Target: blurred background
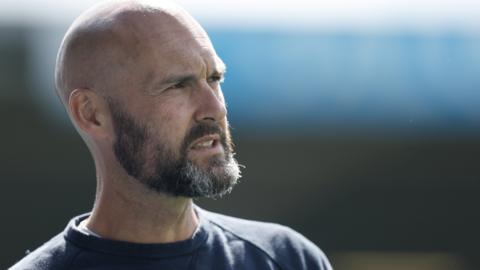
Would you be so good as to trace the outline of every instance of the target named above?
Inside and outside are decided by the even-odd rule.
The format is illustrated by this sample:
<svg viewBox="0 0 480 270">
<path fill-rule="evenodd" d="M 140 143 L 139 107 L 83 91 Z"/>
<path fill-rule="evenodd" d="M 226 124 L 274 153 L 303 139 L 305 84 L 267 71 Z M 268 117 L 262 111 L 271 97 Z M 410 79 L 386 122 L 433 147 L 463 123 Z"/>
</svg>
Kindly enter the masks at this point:
<svg viewBox="0 0 480 270">
<path fill-rule="evenodd" d="M 224 87 L 239 161 L 246 166 L 241 183 L 230 196 L 220 200 L 199 200 L 198 204 L 211 210 L 246 218 L 282 223 L 299 231 L 317 244 L 327 253 L 336 269 L 349 270 L 377 269 L 464 270 L 480 269 L 479 241 L 480 165 L 480 3 L 476 0 L 451 0 L 277 1 L 269 0 L 257 1 L 183 0 L 178 2 L 193 14 L 207 30 L 219 54 L 229 67 Z M 53 76 L 55 56 L 62 37 L 72 20 L 96 1 L 2 0 L 0 7 L 0 176 L 4 185 L 0 190 L 2 220 L 0 230 L 0 269 L 5 269 L 65 227 L 70 217 L 90 210 L 94 198 L 95 178 L 93 163 L 87 149 L 74 130 L 54 93 Z"/>
</svg>

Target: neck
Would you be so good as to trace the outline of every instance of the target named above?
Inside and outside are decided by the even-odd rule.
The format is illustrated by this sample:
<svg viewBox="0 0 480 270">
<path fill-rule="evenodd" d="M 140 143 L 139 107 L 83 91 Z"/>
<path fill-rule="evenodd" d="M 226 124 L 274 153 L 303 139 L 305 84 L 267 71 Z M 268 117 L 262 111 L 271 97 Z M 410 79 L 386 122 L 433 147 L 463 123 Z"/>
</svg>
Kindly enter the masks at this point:
<svg viewBox="0 0 480 270">
<path fill-rule="evenodd" d="M 130 179 L 127 181 L 99 179 L 99 185 L 96 200 L 92 213 L 86 222 L 86 227 L 99 235 L 108 239 L 137 243 L 168 243 L 180 241 L 191 238 L 198 225 L 198 220 L 194 210 L 192 199 L 183 197 L 174 197 L 149 190 L 134 179 Z"/>
</svg>

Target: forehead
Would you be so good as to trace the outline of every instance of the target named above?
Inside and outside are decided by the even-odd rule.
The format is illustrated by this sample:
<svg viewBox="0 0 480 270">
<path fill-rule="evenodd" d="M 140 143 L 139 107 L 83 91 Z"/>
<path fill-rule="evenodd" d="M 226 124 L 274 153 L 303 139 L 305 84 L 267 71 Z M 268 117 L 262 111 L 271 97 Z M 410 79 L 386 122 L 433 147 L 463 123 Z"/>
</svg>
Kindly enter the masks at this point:
<svg viewBox="0 0 480 270">
<path fill-rule="evenodd" d="M 148 16 L 144 16 L 128 26 L 133 34 L 131 38 L 133 53 L 139 56 L 135 64 L 144 66 L 148 69 L 156 71 L 156 76 L 163 74 L 166 76 L 173 72 L 177 73 L 183 71 L 194 71 L 199 69 L 208 70 L 216 70 L 223 71 L 225 67 L 223 62 L 217 55 L 211 42 L 207 34 L 200 25 L 189 16 L 181 15 L 149 14 Z"/>
<path fill-rule="evenodd" d="M 145 70 L 139 75 L 142 81 L 142 85 L 147 91 L 150 86 L 155 86 L 160 84 L 173 77 L 190 76 L 199 78 L 208 76 L 213 73 L 224 73 L 225 69 L 225 65 L 222 60 L 218 57 L 210 41 L 207 36 L 194 36 L 190 34 L 181 33 L 172 35 L 166 41 L 163 37 L 157 39 L 152 37 L 146 45 L 142 53 L 140 64 Z"/>
<path fill-rule="evenodd" d="M 187 77 L 194 78 L 204 78 L 216 72 L 223 73 L 225 66 L 216 53 L 207 34 L 203 29 L 191 16 L 186 13 L 165 12 L 156 10 L 151 12 L 142 10 L 141 12 L 129 10 L 117 15 L 115 20 L 120 23 L 114 24 L 114 32 L 120 42 L 116 47 L 121 47 L 119 57 L 125 59 L 125 64 L 120 67 L 121 72 L 114 77 L 116 86 L 113 90 L 119 95 L 128 100 L 134 98 L 140 93 L 148 94 L 150 90 L 157 89 L 173 78 Z"/>
<path fill-rule="evenodd" d="M 193 39 L 176 37 L 165 44 L 151 47 L 149 51 L 151 54 L 149 59 L 150 61 L 151 67 L 161 70 L 167 73 L 172 72 L 177 72 L 183 70 L 200 69 L 213 70 L 224 69 L 224 65 L 221 59 L 217 55 L 209 40 L 202 38 L 197 38 Z"/>
</svg>

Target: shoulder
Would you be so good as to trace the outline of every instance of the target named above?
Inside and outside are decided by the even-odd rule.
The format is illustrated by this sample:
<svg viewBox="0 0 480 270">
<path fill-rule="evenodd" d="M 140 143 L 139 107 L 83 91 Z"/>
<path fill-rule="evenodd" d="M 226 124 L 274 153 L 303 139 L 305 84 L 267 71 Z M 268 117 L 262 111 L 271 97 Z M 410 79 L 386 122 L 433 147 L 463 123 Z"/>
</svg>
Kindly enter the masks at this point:
<svg viewBox="0 0 480 270">
<path fill-rule="evenodd" d="M 31 252 L 26 256 L 10 268 L 8 270 L 49 270 L 66 269 L 70 260 L 77 252 L 76 248 L 74 248 L 65 241 L 63 232 L 54 237 L 32 252 Z"/>
<path fill-rule="evenodd" d="M 282 267 L 282 269 L 301 269 L 324 270 L 330 270 L 331 266 L 326 256 L 318 247 L 305 237 L 299 233 L 288 227 L 278 224 L 254 221 L 232 217 L 201 210 L 204 217 L 211 223 L 225 231 L 229 232 L 239 239 L 249 243 L 269 257 Z"/>
</svg>

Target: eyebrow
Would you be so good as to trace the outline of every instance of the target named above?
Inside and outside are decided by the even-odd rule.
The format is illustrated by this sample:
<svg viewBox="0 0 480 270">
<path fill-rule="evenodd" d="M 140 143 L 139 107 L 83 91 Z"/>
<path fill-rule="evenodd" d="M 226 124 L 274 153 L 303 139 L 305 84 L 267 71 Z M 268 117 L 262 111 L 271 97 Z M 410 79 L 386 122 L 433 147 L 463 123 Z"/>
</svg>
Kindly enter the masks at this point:
<svg viewBox="0 0 480 270">
<path fill-rule="evenodd" d="M 181 82 L 188 82 L 196 80 L 198 76 L 197 75 L 192 73 L 192 74 L 173 75 L 159 82 L 154 84 L 156 86 L 160 86 Z M 222 63 L 209 74 L 208 77 L 215 76 L 221 76 L 223 77 L 226 72 L 226 68 L 224 64 Z"/>
<path fill-rule="evenodd" d="M 182 75 L 175 75 L 168 77 L 157 84 L 160 85 L 165 85 L 180 82 L 184 82 L 193 81 L 195 80 L 197 76 L 194 74 L 186 74 Z"/>
</svg>

